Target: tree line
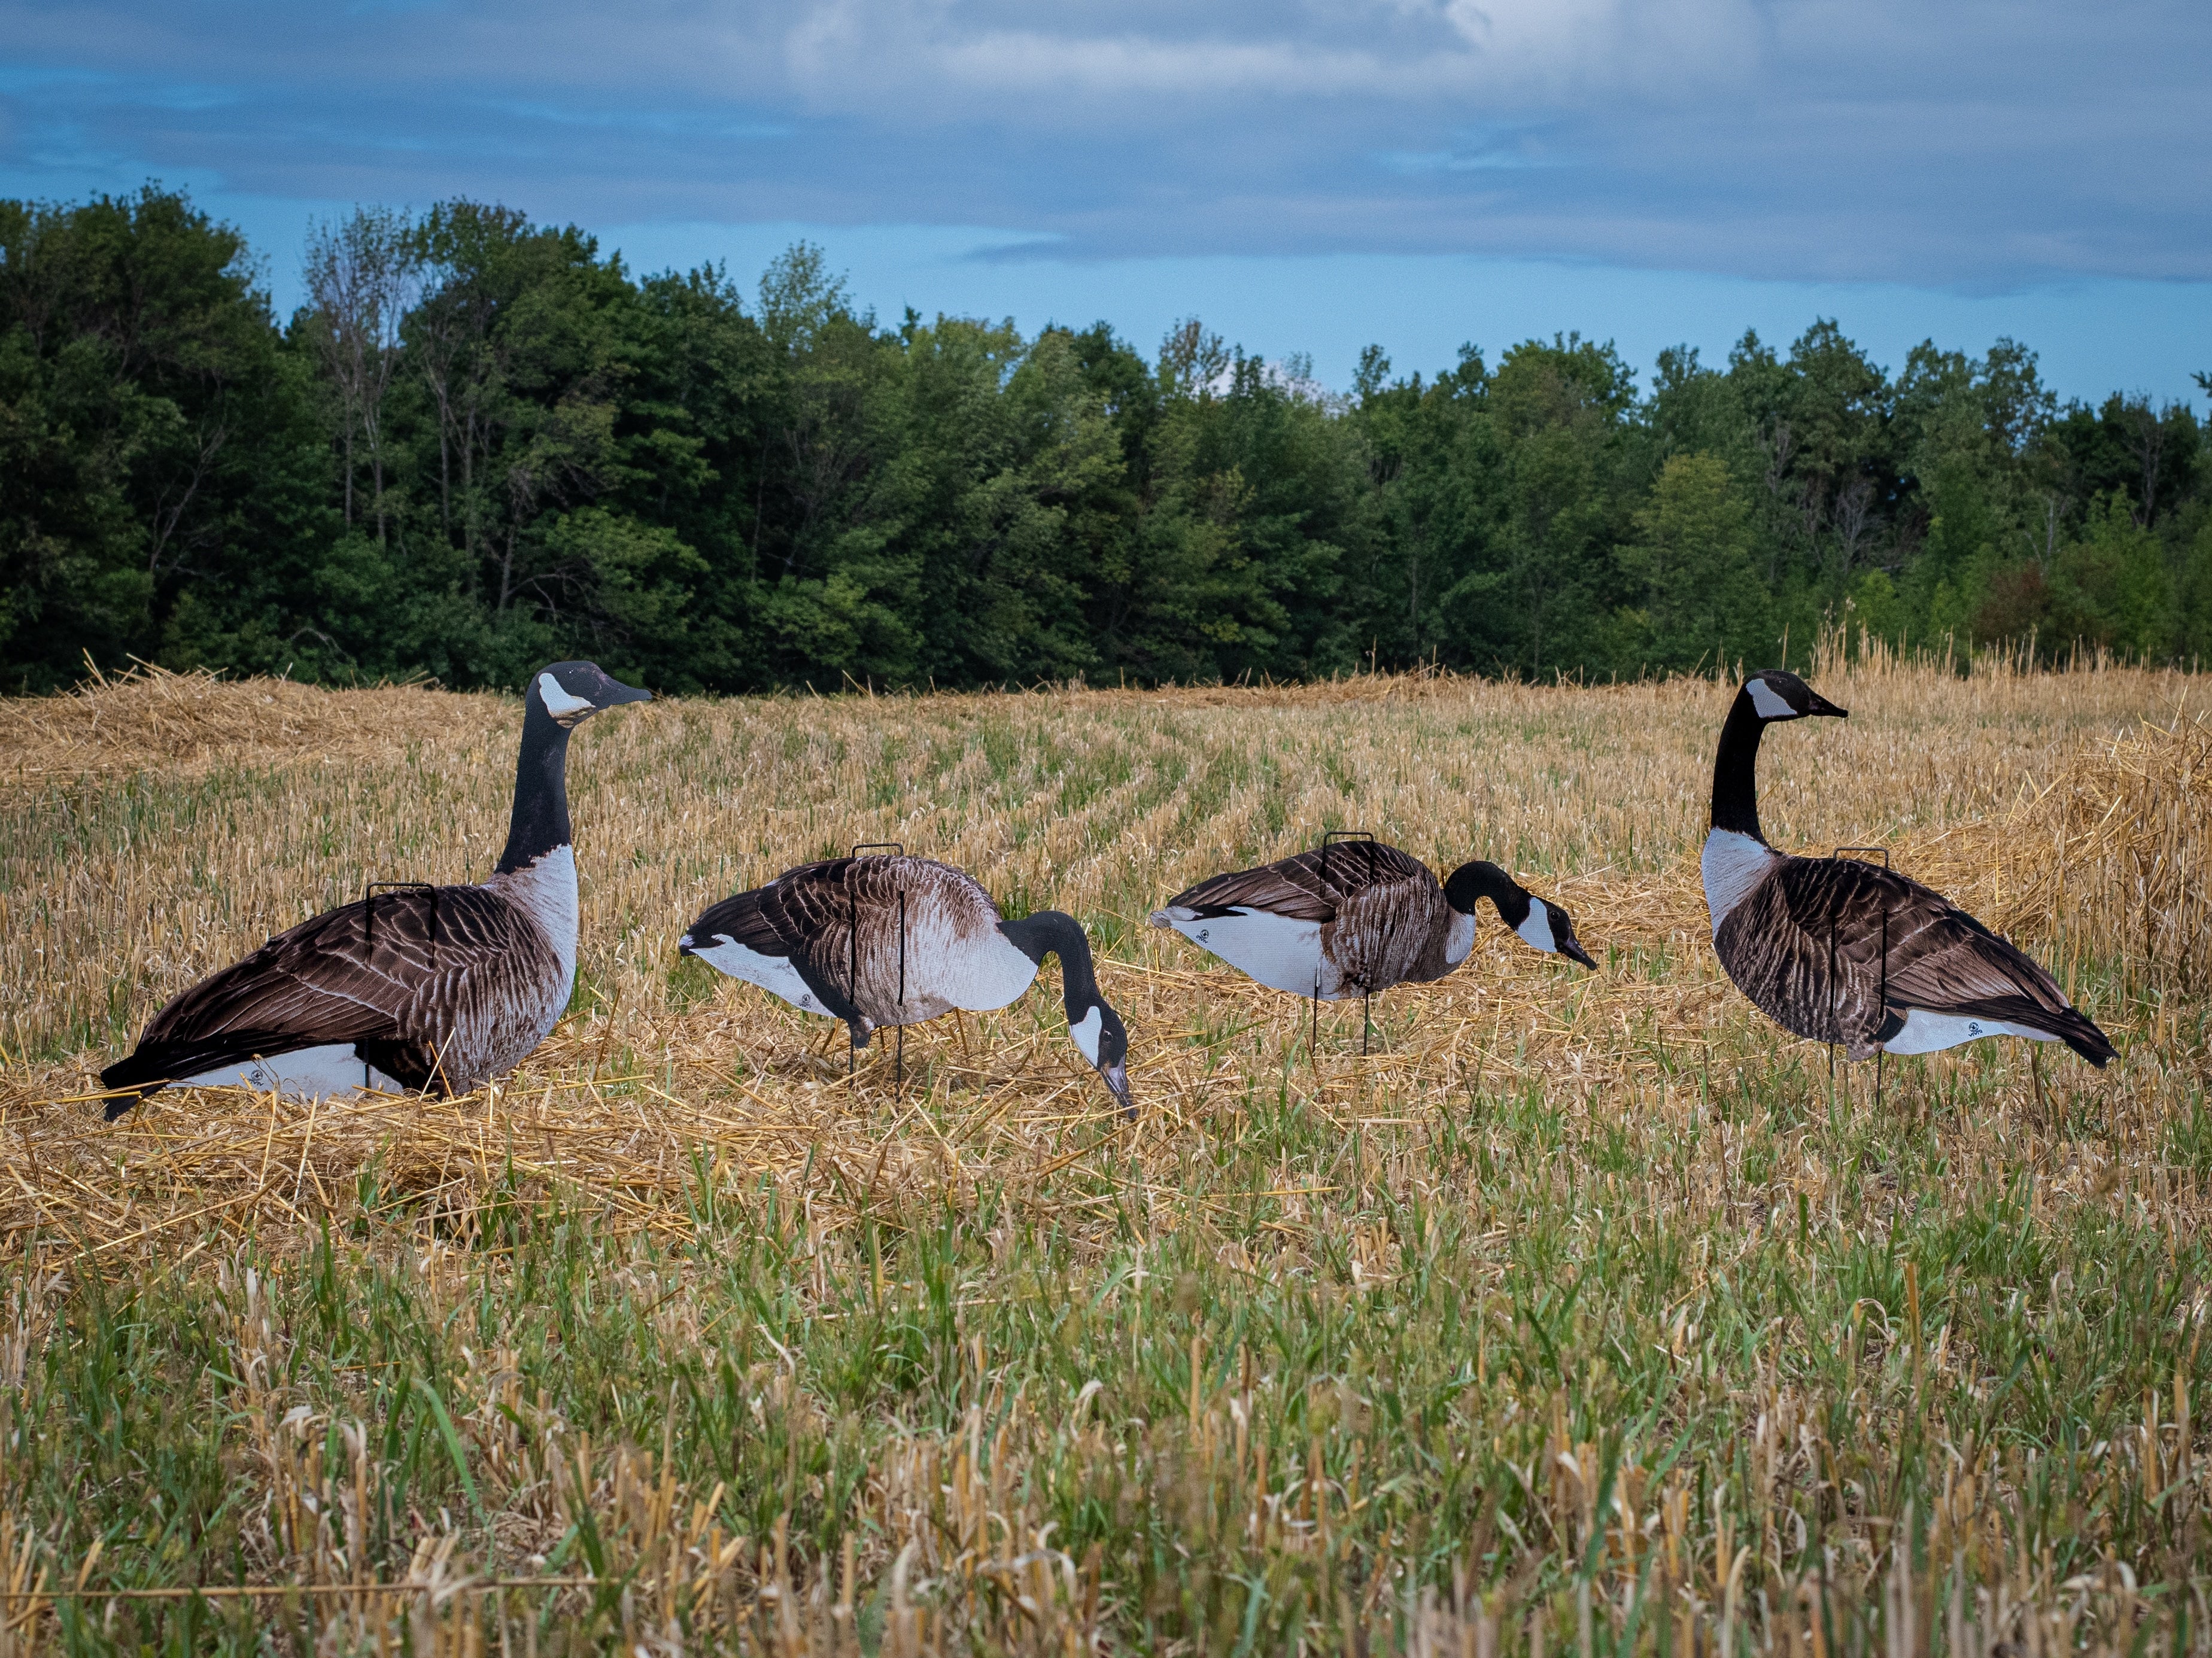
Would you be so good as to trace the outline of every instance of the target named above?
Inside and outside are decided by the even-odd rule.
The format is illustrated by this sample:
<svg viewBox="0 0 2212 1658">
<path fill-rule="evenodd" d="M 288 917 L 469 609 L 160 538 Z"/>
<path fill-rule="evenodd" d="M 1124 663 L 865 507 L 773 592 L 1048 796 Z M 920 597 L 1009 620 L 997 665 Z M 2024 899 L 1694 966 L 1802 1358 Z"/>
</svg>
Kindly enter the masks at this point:
<svg viewBox="0 0 2212 1658">
<path fill-rule="evenodd" d="M 2142 660 L 2193 659 L 2212 648 L 2212 461 L 2191 409 L 2117 392 L 2096 406 L 2056 398 L 2027 347 L 2003 338 L 1978 357 L 1923 343 L 1893 376 L 1825 319 L 1781 351 L 1748 331 L 1719 366 L 1686 348 L 1661 352 L 1644 386 L 1614 348 L 1567 334 L 1406 376 L 1370 347 L 1348 392 L 1322 388 L 1304 361 L 1263 361 L 1188 320 L 1147 355 L 1103 323 L 1023 335 L 1008 322 L 862 311 L 811 245 L 787 250 L 746 296 L 718 266 L 636 276 L 583 231 L 466 200 L 412 215 L 366 208 L 310 235 L 300 309 L 279 319 L 251 248 L 179 192 L 155 187 L 68 204 L 0 201 L 0 689 L 43 691 L 130 659 L 332 681 L 428 675 L 455 686 L 517 683 L 538 662 L 580 654 L 663 689 L 1283 678 L 1425 663 L 1500 675 L 1626 677 L 1780 654 L 1839 618 L 1893 640 L 2063 650 L 2084 642 Z"/>
</svg>

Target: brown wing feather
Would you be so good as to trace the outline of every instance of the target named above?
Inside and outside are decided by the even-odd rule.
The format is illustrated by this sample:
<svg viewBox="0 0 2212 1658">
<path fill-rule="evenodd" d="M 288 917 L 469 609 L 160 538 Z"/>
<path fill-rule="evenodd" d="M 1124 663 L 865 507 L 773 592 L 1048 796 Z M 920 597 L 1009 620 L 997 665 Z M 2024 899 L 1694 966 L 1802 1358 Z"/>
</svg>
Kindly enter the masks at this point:
<svg viewBox="0 0 2212 1658">
<path fill-rule="evenodd" d="M 969 910 L 971 921 L 994 920 L 997 913 L 987 894 L 964 872 L 931 859 L 879 855 L 827 859 L 791 869 L 752 896 L 757 917 L 747 921 L 762 937 L 773 938 L 830 1013 L 870 1025 L 894 1023 L 902 1016 L 902 977 L 898 960 L 899 897 L 905 890 L 910 926 L 918 926 L 924 904 L 947 914 Z"/>
<path fill-rule="evenodd" d="M 273 938 L 249 956 L 198 982 L 166 1005 L 148 1024 L 134 1053 L 102 1074 L 110 1088 L 169 1080 L 229 1064 L 312 1046 L 354 1042 L 382 1070 L 413 1087 L 431 1085 L 434 1060 L 458 1018 L 490 989 L 482 968 L 495 958 L 534 964 L 550 950 L 539 928 L 512 904 L 477 887 L 397 890 L 323 914 Z"/>
<path fill-rule="evenodd" d="M 1761 1010 L 1798 1036 L 1840 1043 L 1853 1060 L 1869 1056 L 1913 1009 L 2007 1021 L 2052 1033 L 2101 1064 L 2093 1049 L 2111 1054 L 2101 1032 L 2070 1006 L 2050 974 L 1941 895 L 1894 872 L 1850 859 L 1786 859 L 1730 912 L 1716 937 L 1716 946 L 1731 978 Z"/>
<path fill-rule="evenodd" d="M 1346 902 L 1372 890 L 1429 874 L 1423 865 L 1399 849 L 1373 842 L 1351 841 L 1310 850 L 1256 868 L 1216 875 L 1168 899 L 1166 908 L 1187 908 L 1202 911 L 1243 908 L 1299 920 L 1334 922 Z"/>
</svg>

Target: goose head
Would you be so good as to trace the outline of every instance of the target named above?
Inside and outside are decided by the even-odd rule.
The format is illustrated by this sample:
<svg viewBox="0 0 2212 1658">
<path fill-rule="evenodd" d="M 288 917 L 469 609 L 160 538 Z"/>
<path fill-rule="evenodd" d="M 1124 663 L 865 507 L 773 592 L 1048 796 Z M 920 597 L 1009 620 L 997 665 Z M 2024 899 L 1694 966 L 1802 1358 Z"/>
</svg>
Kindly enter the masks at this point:
<svg viewBox="0 0 2212 1658">
<path fill-rule="evenodd" d="M 1455 912 L 1472 919 L 1479 899 L 1490 898 L 1502 920 L 1528 945 L 1544 952 L 1559 954 L 1587 969 L 1595 969 L 1596 963 L 1577 938 L 1571 916 L 1559 905 L 1526 890 L 1498 865 L 1486 860 L 1471 860 L 1453 872 L 1443 886 L 1446 901 Z M 1473 937 L 1471 926 L 1457 956 L 1463 955 Z"/>
<path fill-rule="evenodd" d="M 1814 716 L 1848 717 L 1848 711 L 1824 699 L 1796 675 L 1779 669 L 1760 671 L 1747 677 L 1740 693 L 1762 721 L 1770 722 Z"/>
<path fill-rule="evenodd" d="M 1126 1027 L 1118 1014 L 1101 999 L 1094 997 L 1070 1022 L 1070 1035 L 1088 1062 L 1097 1069 L 1126 1114 L 1134 1116 L 1134 1107 L 1126 1072 L 1127 1039 Z"/>
<path fill-rule="evenodd" d="M 541 670 L 531 683 L 526 700 L 537 703 L 563 729 L 572 729 L 597 712 L 623 704 L 651 701 L 651 692 L 617 682 L 592 661 L 575 660 L 553 664 Z"/>
<path fill-rule="evenodd" d="M 1550 901 L 1531 895 L 1528 915 L 1514 930 L 1528 944 L 1540 950 L 1559 954 L 1586 969 L 1595 970 L 1597 964 L 1577 937 L 1569 913 Z"/>
</svg>

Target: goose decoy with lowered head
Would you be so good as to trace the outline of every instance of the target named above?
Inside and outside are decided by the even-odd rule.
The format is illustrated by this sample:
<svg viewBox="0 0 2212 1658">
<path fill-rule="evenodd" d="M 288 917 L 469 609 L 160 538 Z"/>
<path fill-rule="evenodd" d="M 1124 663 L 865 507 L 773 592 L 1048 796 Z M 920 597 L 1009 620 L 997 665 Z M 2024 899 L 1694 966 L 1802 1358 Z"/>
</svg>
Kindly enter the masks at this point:
<svg viewBox="0 0 2212 1658">
<path fill-rule="evenodd" d="M 682 936 L 678 949 L 732 976 L 764 987 L 802 1011 L 845 1020 L 855 1050 L 866 1046 L 875 1029 L 920 1023 L 956 1008 L 979 1012 L 1006 1006 L 1030 987 L 1048 953 L 1059 957 L 1070 1036 L 1127 1113 L 1134 1111 L 1126 1072 L 1127 1029 L 1098 990 L 1086 934 L 1073 917 L 1050 909 L 1008 921 L 971 876 L 945 864 L 902 853 L 836 858 L 793 868 L 763 887 L 733 896 L 706 910 Z"/>
<path fill-rule="evenodd" d="M 1466 959 L 1474 947 L 1478 902 L 1489 899 L 1505 924 L 1532 947 L 1595 968 L 1565 910 L 1522 887 L 1498 865 L 1479 860 L 1463 864 L 1442 884 L 1426 865 L 1397 848 L 1367 840 L 1328 844 L 1260 867 L 1217 875 L 1180 892 L 1148 918 L 1155 926 L 1173 928 L 1268 987 L 1321 1001 L 1370 996 L 1398 984 L 1439 980 Z"/>
<path fill-rule="evenodd" d="M 565 787 L 565 762 L 570 732 L 599 710 L 649 699 L 649 693 L 617 683 L 590 661 L 555 663 L 532 677 L 527 690 L 509 837 L 495 872 L 480 885 L 400 886 L 317 916 L 270 939 L 258 950 L 177 995 L 149 1022 L 133 1054 L 102 1072 L 104 1086 L 127 1093 L 108 1102 L 110 1121 L 165 1085 L 240 1085 L 318 1098 L 365 1088 L 464 1092 L 509 1070 L 541 1042 L 568 1003 L 577 955 L 578 889 Z"/>
<path fill-rule="evenodd" d="M 1755 765 L 1760 738 L 1768 724 L 1814 716 L 1848 717 L 1792 673 L 1768 669 L 1747 677 L 1723 728 L 1715 763 L 1711 826 L 1700 863 L 1716 951 L 1728 975 L 1759 1008 L 1794 1035 L 1841 1045 L 1848 1059 L 1932 1052 L 1992 1035 L 2061 1042 L 2100 1068 L 2117 1051 L 2101 1029 L 2072 1006 L 2048 972 L 1936 892 L 1881 866 L 1846 858 L 1812 859 L 1782 854 L 1766 842 L 1757 817 Z"/>
</svg>

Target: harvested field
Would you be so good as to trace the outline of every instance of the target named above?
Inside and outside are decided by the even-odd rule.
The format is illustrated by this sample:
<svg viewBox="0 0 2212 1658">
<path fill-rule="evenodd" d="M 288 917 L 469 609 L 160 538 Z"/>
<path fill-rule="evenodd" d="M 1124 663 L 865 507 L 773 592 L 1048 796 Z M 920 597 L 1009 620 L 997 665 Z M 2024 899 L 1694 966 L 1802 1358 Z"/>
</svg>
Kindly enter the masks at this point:
<svg viewBox="0 0 2212 1658">
<path fill-rule="evenodd" d="M 0 1643 L 366 1644 L 797 1650 L 1522 1650 L 2028 1653 L 2205 1646 L 2202 1328 L 2212 1120 L 2206 1108 L 2208 682 L 2105 665 L 2048 676 L 1869 655 L 1814 676 L 1854 717 L 1774 732 L 1763 758 L 1764 818 L 1778 845 L 1878 844 L 2049 963 L 2123 1049 L 2107 1072 L 1992 1043 L 1916 1060 L 1842 1069 L 1759 1020 L 1712 963 L 1695 863 L 1724 687 L 1701 679 L 1595 690 L 1389 677 L 1304 689 L 662 702 L 593 721 L 570 757 L 585 910 L 578 993 L 556 1037 L 505 1084 L 455 1101 L 283 1102 L 237 1090 L 175 1091 L 106 1128 L 94 1075 L 169 993 L 373 879 L 479 878 L 503 839 L 519 703 L 421 689 L 340 692 L 146 674 L 0 710 L 0 1358 L 11 1448 L 0 1470 Z M 1053 971 L 1014 1008 L 910 1030 L 901 1088 L 884 1037 L 849 1082 L 838 1033 L 674 955 L 674 938 L 706 903 L 803 859 L 887 839 L 975 870 L 1008 908 L 1066 908 L 1093 928 L 1144 1115 L 1127 1127 L 1064 1037 Z M 1489 855 L 1570 910 L 1601 973 L 1533 956 L 1491 922 L 1458 975 L 1379 999 L 1369 1057 L 1355 1006 L 1326 1009 L 1311 1052 L 1304 1005 L 1258 989 L 1140 918 L 1178 886 L 1342 829 L 1368 829 L 1441 866 Z M 183 1585 L 297 1586 L 284 1594 L 131 1598 Z"/>
</svg>

